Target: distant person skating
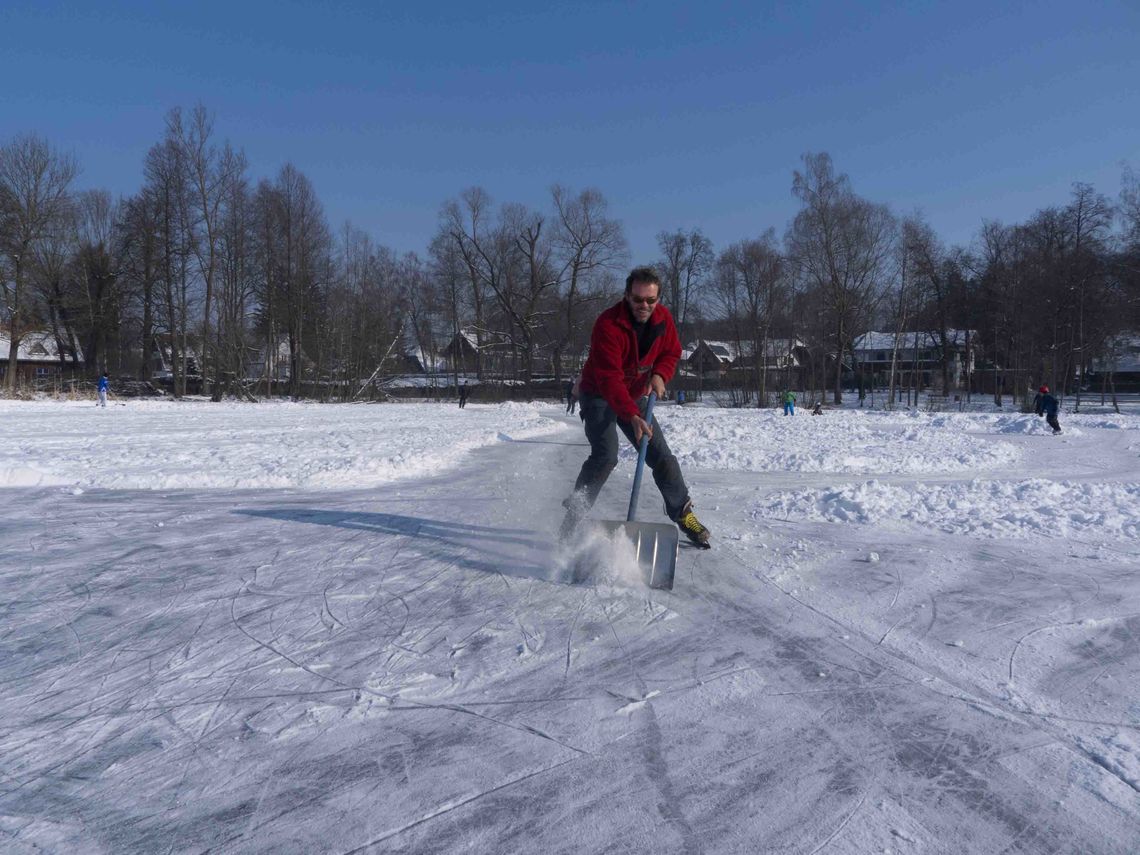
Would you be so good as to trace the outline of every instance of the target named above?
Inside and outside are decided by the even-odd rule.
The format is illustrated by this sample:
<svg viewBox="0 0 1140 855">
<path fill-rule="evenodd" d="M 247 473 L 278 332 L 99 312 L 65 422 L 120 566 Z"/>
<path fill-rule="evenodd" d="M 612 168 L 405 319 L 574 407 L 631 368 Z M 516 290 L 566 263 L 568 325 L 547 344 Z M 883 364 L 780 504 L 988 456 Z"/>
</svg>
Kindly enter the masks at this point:
<svg viewBox="0 0 1140 855">
<path fill-rule="evenodd" d="M 1045 414 L 1046 420 L 1049 425 L 1053 430 L 1054 435 L 1059 434 L 1062 432 L 1058 419 L 1059 404 L 1056 398 L 1049 392 L 1046 386 L 1041 387 L 1043 391 L 1039 393 L 1041 410 Z"/>
<path fill-rule="evenodd" d="M 782 398 L 783 408 L 785 416 L 793 416 L 796 400 L 794 393 L 788 390 L 783 393 Z"/>
<path fill-rule="evenodd" d="M 603 486 L 617 464 L 619 443 L 617 427 L 636 448 L 643 434 L 648 436 L 646 462 L 665 501 L 666 513 L 693 544 L 708 549 L 710 532 L 694 515 L 688 489 L 678 464 L 655 417 L 652 424 L 644 419 L 645 410 L 638 401 L 652 391 L 659 399 L 665 396 L 665 384 L 672 378 L 681 355 L 680 340 L 671 314 L 660 302 L 660 277 L 650 268 L 638 267 L 627 276 L 624 299 L 604 311 L 594 323 L 589 356 L 579 379 L 581 414 L 591 453 L 583 464 L 571 495 L 563 503 L 568 510 L 560 531 L 561 540 L 567 540 L 598 497 Z"/>
<path fill-rule="evenodd" d="M 107 397 L 109 386 L 109 379 L 108 375 L 105 371 L 99 379 L 97 387 L 97 406 L 106 408 L 107 402 Z"/>
<path fill-rule="evenodd" d="M 819 416 L 823 415 L 823 408 L 822 401 L 817 401 L 814 406 L 811 413 L 814 416 Z"/>
<path fill-rule="evenodd" d="M 678 390 L 676 394 L 676 401 L 677 405 L 682 406 L 685 404 L 685 400 L 686 398 L 684 390 Z"/>
<path fill-rule="evenodd" d="M 573 414 L 577 405 L 578 397 L 575 390 L 577 384 L 576 381 L 571 379 L 566 381 L 564 385 L 564 391 L 566 403 L 566 414 Z"/>
<path fill-rule="evenodd" d="M 465 380 L 459 388 L 458 393 L 459 398 L 458 405 L 460 409 L 465 408 L 466 402 L 467 402 L 468 392 L 467 382 Z"/>
<path fill-rule="evenodd" d="M 1047 385 L 1042 385 L 1035 396 L 1033 402 L 1034 413 L 1039 417 L 1044 416 L 1044 410 L 1042 402 L 1045 395 L 1049 394 L 1049 389 Z"/>
</svg>

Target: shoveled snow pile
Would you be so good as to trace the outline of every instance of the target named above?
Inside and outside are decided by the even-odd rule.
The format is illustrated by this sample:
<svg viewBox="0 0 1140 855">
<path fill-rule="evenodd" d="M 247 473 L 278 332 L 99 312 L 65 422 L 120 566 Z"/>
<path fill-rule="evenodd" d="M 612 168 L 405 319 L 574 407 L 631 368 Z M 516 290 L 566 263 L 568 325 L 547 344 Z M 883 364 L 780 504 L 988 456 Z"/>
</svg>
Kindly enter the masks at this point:
<svg viewBox="0 0 1140 855">
<path fill-rule="evenodd" d="M 1011 482 L 974 480 L 964 483 L 911 485 L 901 486 L 874 480 L 833 489 L 784 491 L 767 496 L 750 509 L 752 517 L 758 520 L 774 518 L 862 524 L 908 524 L 950 533 L 990 537 L 1062 537 L 1090 534 L 1118 539 L 1140 538 L 1140 483 L 1054 481 L 1031 479 Z"/>
<path fill-rule="evenodd" d="M 787 418 L 777 410 L 685 408 L 670 407 L 661 409 L 658 420 L 664 425 L 670 446 L 684 467 L 754 472 L 788 471 L 872 474 L 885 472 L 903 474 L 964 472 L 1010 466 L 1020 459 L 1019 449 L 1004 442 L 979 442 L 963 430 L 948 430 L 926 414 L 844 411 L 815 418 L 805 414 Z"/>
<path fill-rule="evenodd" d="M 464 409 L 433 403 L 349 405 L 273 402 L 255 404 L 132 400 L 99 410 L 90 402 L 0 402 L 0 486 L 57 486 L 130 489 L 365 488 L 397 479 L 439 474 L 460 464 L 470 450 L 495 443 L 550 434 L 567 424 L 561 408 L 543 404 L 471 405 Z M 776 410 L 666 406 L 656 413 L 683 468 L 744 472 L 789 472 L 876 475 L 972 474 L 1017 468 L 1023 457 L 1018 435 L 1047 433 L 1044 420 L 1032 415 L 866 411 L 851 409 L 814 417 L 802 412 L 789 419 Z M 1132 431 L 1140 421 L 1130 417 L 1085 415 L 1081 424 Z M 1065 421 L 1066 438 L 1081 436 L 1074 417 Z M 621 454 L 629 459 L 635 452 L 623 441 Z M 992 435 L 979 442 L 978 433 Z"/>
<path fill-rule="evenodd" d="M 87 402 L 4 402 L 0 402 L 0 486 L 62 486 L 134 489 L 229 488 L 365 488 L 396 479 L 431 475 L 458 464 L 471 449 L 506 440 L 540 436 L 563 427 L 530 404 L 471 405 L 463 410 L 426 403 L 379 405 L 331 405 L 279 402 L 252 404 L 156 401 L 136 401 L 102 410 Z"/>
<path fill-rule="evenodd" d="M 907 415 L 911 419 L 917 421 L 927 421 L 931 427 L 985 433 L 1028 435 L 1047 435 L 1053 432 L 1044 417 L 1023 413 L 947 413 L 929 414 L 915 412 Z M 1140 420 L 1125 414 L 1082 414 L 1062 413 L 1059 418 L 1063 433 L 1069 436 L 1082 436 L 1085 429 L 1140 430 Z"/>
<path fill-rule="evenodd" d="M 1050 435 L 1053 431 L 1044 418 L 1032 414 L 1018 413 L 1001 414 L 951 413 L 923 414 L 925 413 L 908 413 L 909 418 L 916 421 L 927 421 L 932 428 L 964 432 L 1017 435 Z M 1066 419 L 1062 426 L 1067 435 L 1081 435 L 1082 432 L 1073 426 L 1072 422 Z"/>
</svg>

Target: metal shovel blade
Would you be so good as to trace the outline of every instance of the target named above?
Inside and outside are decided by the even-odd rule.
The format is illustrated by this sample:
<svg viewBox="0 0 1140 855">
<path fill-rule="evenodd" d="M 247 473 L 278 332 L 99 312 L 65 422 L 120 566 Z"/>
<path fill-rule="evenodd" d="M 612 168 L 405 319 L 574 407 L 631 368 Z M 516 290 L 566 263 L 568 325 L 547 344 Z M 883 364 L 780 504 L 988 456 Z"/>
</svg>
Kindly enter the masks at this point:
<svg viewBox="0 0 1140 855">
<path fill-rule="evenodd" d="M 620 532 L 633 543 L 639 566 L 650 588 L 672 590 L 679 544 L 679 533 L 677 527 L 671 524 L 630 521 L 599 521 L 598 525 L 609 535 Z"/>
</svg>

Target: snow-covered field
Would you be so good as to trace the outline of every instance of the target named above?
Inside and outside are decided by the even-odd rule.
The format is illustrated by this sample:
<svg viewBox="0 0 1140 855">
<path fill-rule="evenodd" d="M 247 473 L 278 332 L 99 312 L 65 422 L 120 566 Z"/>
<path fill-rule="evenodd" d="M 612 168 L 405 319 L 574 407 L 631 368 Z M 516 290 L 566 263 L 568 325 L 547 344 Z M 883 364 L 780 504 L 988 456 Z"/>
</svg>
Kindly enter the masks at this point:
<svg viewBox="0 0 1140 855">
<path fill-rule="evenodd" d="M 1140 416 L 1067 415 L 1057 438 L 1033 415 L 830 411 L 825 416 L 663 405 L 658 414 L 716 544 L 709 552 L 682 547 L 674 591 L 651 591 L 624 578 L 618 557 L 591 543 L 600 565 L 593 581 L 571 585 L 552 533 L 586 448 L 578 420 L 546 405 L 352 405 L 131 402 L 98 410 L 88 403 L 0 402 L 0 850 L 7 852 L 533 852 L 1140 852 Z M 633 466 L 627 449 L 593 516 L 623 519 Z M 659 497 L 647 483 L 639 518 L 661 520 Z"/>
<path fill-rule="evenodd" d="M 0 451 L 0 486 L 66 485 L 125 489 L 304 488 L 325 489 L 370 487 L 400 478 L 427 476 L 459 463 L 468 451 L 498 441 L 525 438 L 557 430 L 560 426 L 529 405 L 509 404 L 493 410 L 472 408 L 458 425 L 451 410 L 432 404 L 409 404 L 378 409 L 372 405 L 330 407 L 318 404 L 267 403 L 255 406 L 218 406 L 202 402 L 176 405 L 166 400 L 135 400 L 93 412 L 90 402 L 12 404 L 0 401 L 0 417 L 5 420 Z"/>
</svg>

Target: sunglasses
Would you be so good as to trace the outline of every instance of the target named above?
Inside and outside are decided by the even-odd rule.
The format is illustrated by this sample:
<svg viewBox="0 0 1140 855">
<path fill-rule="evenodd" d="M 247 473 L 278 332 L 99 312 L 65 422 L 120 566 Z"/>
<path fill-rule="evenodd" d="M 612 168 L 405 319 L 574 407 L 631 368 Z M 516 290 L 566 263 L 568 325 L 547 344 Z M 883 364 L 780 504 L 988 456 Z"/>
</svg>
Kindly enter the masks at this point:
<svg viewBox="0 0 1140 855">
<path fill-rule="evenodd" d="M 659 300 L 659 296 L 647 297 L 642 297 L 630 294 L 628 297 L 634 304 L 641 305 L 655 305 Z"/>
</svg>

